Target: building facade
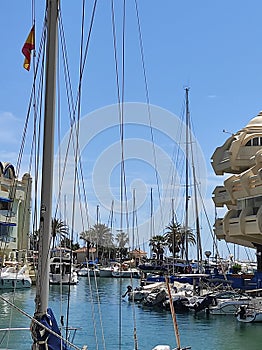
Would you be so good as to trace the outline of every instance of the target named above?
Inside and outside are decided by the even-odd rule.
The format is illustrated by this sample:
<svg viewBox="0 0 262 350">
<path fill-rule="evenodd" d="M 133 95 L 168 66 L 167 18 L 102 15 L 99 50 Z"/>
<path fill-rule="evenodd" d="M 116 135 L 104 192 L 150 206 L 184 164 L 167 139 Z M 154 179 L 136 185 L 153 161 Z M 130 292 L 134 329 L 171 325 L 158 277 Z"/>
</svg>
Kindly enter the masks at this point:
<svg viewBox="0 0 262 350">
<path fill-rule="evenodd" d="M 16 176 L 14 166 L 9 163 L 0 162 L 0 257 L 2 261 L 5 259 L 15 259 L 20 253 L 18 252 L 26 252 L 29 247 L 30 218 L 31 202 L 32 180 L 31 175 L 25 173 L 20 181 Z"/>
<path fill-rule="evenodd" d="M 218 239 L 224 239 L 225 241 L 257 249 L 257 255 L 258 269 L 262 272 L 262 166 L 262 112 L 261 112 L 248 123 L 246 127 L 229 137 L 224 144 L 216 149 L 212 157 L 212 165 L 216 175 L 232 174 L 224 180 L 223 185 L 217 186 L 213 192 L 213 200 L 217 208 L 222 207 L 227 208 L 224 217 L 217 218 L 214 227 L 214 231 Z"/>
</svg>

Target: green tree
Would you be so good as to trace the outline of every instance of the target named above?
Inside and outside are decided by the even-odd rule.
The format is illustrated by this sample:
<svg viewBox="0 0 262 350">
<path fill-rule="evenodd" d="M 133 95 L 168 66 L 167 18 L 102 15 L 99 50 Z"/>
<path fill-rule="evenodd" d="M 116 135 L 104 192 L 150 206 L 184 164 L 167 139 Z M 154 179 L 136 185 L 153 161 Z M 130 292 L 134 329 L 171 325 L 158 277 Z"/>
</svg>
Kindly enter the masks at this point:
<svg viewBox="0 0 262 350">
<path fill-rule="evenodd" d="M 167 230 L 164 236 L 166 240 L 168 247 L 169 250 L 172 254 L 174 259 L 176 256 L 176 254 L 180 252 L 181 244 L 182 244 L 181 239 L 181 231 L 180 233 L 181 228 L 180 224 L 174 221 L 172 221 L 167 227 L 166 225 L 166 230 Z"/>
<path fill-rule="evenodd" d="M 125 257 L 127 254 L 128 249 L 127 249 L 126 245 L 129 244 L 129 239 L 128 234 L 120 230 L 116 235 L 115 239 L 117 244 L 121 259 Z"/>
<path fill-rule="evenodd" d="M 162 261 L 163 259 L 163 253 L 164 255 L 165 248 L 167 245 L 168 244 L 165 237 L 161 235 L 156 235 L 151 238 L 149 242 L 149 246 L 151 246 L 154 253 L 156 253 L 157 259 Z"/>
<path fill-rule="evenodd" d="M 51 236 L 52 240 L 52 249 L 54 249 L 56 239 L 59 235 L 60 239 L 64 239 L 68 237 L 69 231 L 68 227 L 63 220 L 55 218 L 52 218 Z"/>
<path fill-rule="evenodd" d="M 103 224 L 96 224 L 93 226 L 88 230 L 81 233 L 80 234 L 80 239 L 82 239 L 87 242 L 87 248 L 89 249 L 94 246 L 97 250 L 97 252 L 99 257 L 103 258 L 105 254 L 109 252 L 109 250 L 114 248 L 113 237 L 113 236 L 110 229 L 107 225 Z"/>
<path fill-rule="evenodd" d="M 195 235 L 194 234 L 191 228 L 187 228 L 187 230 L 185 226 L 182 226 L 180 229 L 180 238 L 181 242 L 180 245 L 181 253 L 181 257 L 184 258 L 188 259 L 188 253 L 186 249 L 187 246 L 190 245 L 195 245 L 196 243 Z"/>
</svg>

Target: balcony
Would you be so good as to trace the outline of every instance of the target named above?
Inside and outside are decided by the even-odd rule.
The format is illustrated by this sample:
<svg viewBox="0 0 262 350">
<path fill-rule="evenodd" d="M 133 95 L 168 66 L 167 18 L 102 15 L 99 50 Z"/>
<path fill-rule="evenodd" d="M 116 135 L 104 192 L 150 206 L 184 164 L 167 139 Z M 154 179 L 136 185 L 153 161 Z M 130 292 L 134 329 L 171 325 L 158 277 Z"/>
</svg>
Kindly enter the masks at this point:
<svg viewBox="0 0 262 350">
<path fill-rule="evenodd" d="M 222 207 L 225 205 L 230 206 L 228 205 L 233 205 L 229 194 L 225 186 L 216 186 L 216 187 L 213 192 L 213 196 L 212 198 L 214 202 L 216 207 Z"/>
</svg>

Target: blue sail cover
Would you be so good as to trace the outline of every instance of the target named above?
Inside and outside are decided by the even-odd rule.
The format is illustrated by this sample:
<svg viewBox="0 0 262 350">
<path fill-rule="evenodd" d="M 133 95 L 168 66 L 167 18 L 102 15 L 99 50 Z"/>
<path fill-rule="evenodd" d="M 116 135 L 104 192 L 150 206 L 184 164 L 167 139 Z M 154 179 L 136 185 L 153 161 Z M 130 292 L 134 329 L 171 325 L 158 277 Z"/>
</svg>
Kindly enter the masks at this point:
<svg viewBox="0 0 262 350">
<path fill-rule="evenodd" d="M 65 343 L 65 342 L 56 336 L 51 333 L 47 332 L 49 331 L 44 331 L 36 327 L 37 329 L 35 334 L 36 338 L 35 341 L 40 345 L 41 343 L 43 349 L 46 349 L 45 344 L 46 342 L 48 346 L 48 350 L 69 350 L 69 348 Z M 49 307 L 47 310 L 47 314 L 43 316 L 41 320 L 40 319 L 41 324 L 51 330 L 60 335 L 61 335 L 61 333 L 54 315 L 51 309 Z M 41 345 L 40 348 L 41 350 Z"/>
</svg>

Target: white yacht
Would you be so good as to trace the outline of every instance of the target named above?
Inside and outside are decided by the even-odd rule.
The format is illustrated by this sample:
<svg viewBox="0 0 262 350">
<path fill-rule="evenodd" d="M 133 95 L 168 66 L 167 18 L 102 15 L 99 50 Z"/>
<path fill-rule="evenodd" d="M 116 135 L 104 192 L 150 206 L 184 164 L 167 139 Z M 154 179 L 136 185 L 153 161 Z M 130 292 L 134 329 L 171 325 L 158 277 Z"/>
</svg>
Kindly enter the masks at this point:
<svg viewBox="0 0 262 350">
<path fill-rule="evenodd" d="M 32 284 L 31 278 L 29 276 L 27 272 L 27 268 L 26 265 L 25 265 L 19 269 L 18 269 L 16 265 L 12 266 L 6 267 L 0 270 L 0 290 L 13 289 L 19 289 L 30 288 Z"/>
<path fill-rule="evenodd" d="M 58 256 L 52 257 L 50 263 L 50 267 L 49 280 L 50 284 L 59 284 L 74 285 L 78 283 L 78 277 L 76 271 L 74 271 L 72 261 L 69 255 L 64 255 L 62 256 Z"/>
</svg>

